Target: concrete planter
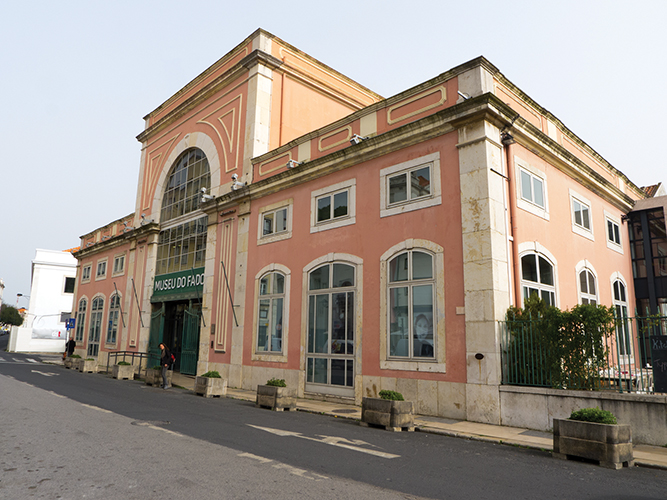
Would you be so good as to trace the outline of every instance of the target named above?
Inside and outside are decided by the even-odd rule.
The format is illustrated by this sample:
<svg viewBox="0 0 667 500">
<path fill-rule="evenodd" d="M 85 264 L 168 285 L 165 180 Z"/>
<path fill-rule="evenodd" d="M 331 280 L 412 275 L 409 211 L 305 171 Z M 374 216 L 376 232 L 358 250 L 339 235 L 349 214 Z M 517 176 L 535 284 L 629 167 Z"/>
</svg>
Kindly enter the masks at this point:
<svg viewBox="0 0 667 500">
<path fill-rule="evenodd" d="M 414 424 L 413 403 L 410 401 L 395 401 L 376 398 L 364 397 L 362 400 L 362 413 L 361 424 L 379 426 L 391 431 L 399 431 L 403 429 L 413 432 L 415 428 Z"/>
<path fill-rule="evenodd" d="M 134 378 L 135 370 L 133 365 L 121 365 L 115 364 L 112 368 L 112 376 L 114 379 L 133 380 Z"/>
<path fill-rule="evenodd" d="M 98 369 L 97 360 L 91 359 L 93 360 L 80 359 L 79 367 L 79 371 L 83 373 L 96 373 Z"/>
<path fill-rule="evenodd" d="M 577 421 L 566 419 L 553 419 L 553 426 L 554 431 L 552 457 L 564 459 L 571 457 L 578 457 L 598 461 L 600 466 L 615 469 L 634 466 L 631 425 L 621 424 L 616 425 Z"/>
<path fill-rule="evenodd" d="M 257 392 L 256 407 L 265 407 L 276 411 L 291 410 L 296 409 L 296 398 L 291 390 L 285 387 L 279 387 L 263 385 L 258 385 Z"/>
<path fill-rule="evenodd" d="M 157 387 L 162 387 L 162 380 L 161 369 L 156 369 L 158 370 L 148 368 L 146 371 L 145 384 Z M 172 378 L 173 370 L 167 370 L 167 383 L 170 388 L 172 384 Z"/>
<path fill-rule="evenodd" d="M 194 392 L 198 395 L 200 394 L 206 397 L 220 397 L 226 395 L 227 389 L 227 380 L 220 378 L 213 378 L 196 376 Z"/>
<path fill-rule="evenodd" d="M 75 361 L 78 361 L 79 358 L 75 358 L 67 357 L 63 360 L 63 366 L 67 369 L 72 369 Z M 79 369 L 77 368 L 76 368 L 74 369 Z"/>
</svg>

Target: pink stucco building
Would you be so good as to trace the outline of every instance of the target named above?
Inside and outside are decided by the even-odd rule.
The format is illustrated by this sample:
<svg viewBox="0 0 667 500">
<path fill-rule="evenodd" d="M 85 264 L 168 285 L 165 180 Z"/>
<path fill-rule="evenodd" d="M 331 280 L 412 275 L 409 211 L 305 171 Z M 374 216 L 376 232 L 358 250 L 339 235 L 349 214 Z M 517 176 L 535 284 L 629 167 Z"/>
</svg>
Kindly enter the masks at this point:
<svg viewBox="0 0 667 500">
<path fill-rule="evenodd" d="M 634 308 L 633 272 L 625 215 L 647 194 L 480 56 L 386 100 L 264 30 L 259 29 L 145 118 L 135 212 L 82 236 L 75 301 L 78 347 L 104 364 L 111 351 L 157 352 L 158 342 L 167 342 L 178 356 L 176 369 L 190 375 L 218 369 L 232 387 L 253 388 L 272 377 L 283 378 L 302 395 L 359 401 L 384 389 L 396 389 L 415 402 L 419 413 L 495 423 L 503 421 L 498 324 L 508 307 L 534 292 L 563 309 L 586 301 Z"/>
</svg>

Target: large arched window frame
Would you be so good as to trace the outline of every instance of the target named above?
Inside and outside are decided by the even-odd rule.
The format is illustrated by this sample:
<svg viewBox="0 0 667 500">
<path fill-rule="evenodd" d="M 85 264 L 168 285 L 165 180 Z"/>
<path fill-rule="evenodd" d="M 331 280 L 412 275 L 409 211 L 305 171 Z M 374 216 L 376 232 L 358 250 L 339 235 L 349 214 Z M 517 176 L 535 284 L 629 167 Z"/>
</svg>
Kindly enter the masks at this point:
<svg viewBox="0 0 667 500">
<path fill-rule="evenodd" d="M 210 189 L 210 174 L 208 161 L 204 152 L 197 148 L 192 148 L 183 152 L 172 167 L 165 188 L 161 206 L 160 220 L 163 224 L 171 220 L 185 215 L 199 209 L 202 196 L 201 188 Z"/>
<path fill-rule="evenodd" d="M 578 303 L 585 305 L 595 305 L 599 304 L 599 296 L 597 275 L 598 274 L 595 269 L 589 261 L 585 259 L 577 263 L 575 267 L 576 273 L 578 297 Z"/>
<path fill-rule="evenodd" d="M 411 239 L 399 243 L 390 248 L 381 256 L 380 293 L 380 368 L 384 369 L 442 373 L 446 372 L 445 356 L 446 352 L 445 337 L 445 293 L 444 250 L 441 246 L 427 240 Z M 420 319 L 419 310 L 416 315 L 414 306 L 406 322 L 411 334 L 407 347 L 409 356 L 399 356 L 395 324 L 393 324 L 392 307 L 392 291 L 405 286 L 409 282 L 409 286 L 416 287 L 428 285 L 433 287 L 433 317 L 428 322 L 428 328 L 432 329 L 433 345 L 433 356 L 415 356 L 415 320 Z M 432 279 L 414 275 L 414 253 L 430 255 L 432 259 Z M 390 278 L 393 261 L 397 266 L 401 262 L 405 268 L 405 263 L 413 269 L 411 280 L 401 281 Z M 408 259 L 400 259 L 400 255 L 407 255 Z"/>
<path fill-rule="evenodd" d="M 541 298 L 549 305 L 556 305 L 556 293 L 554 265 L 545 255 L 535 252 L 530 252 L 520 256 L 521 268 L 521 278 L 522 298 L 524 301 L 533 294 L 537 294 Z"/>
<path fill-rule="evenodd" d="M 77 311 L 76 320 L 75 338 L 75 342 L 82 343 L 84 339 L 85 325 L 87 309 L 87 300 L 85 297 L 80 299 Z"/>
<path fill-rule="evenodd" d="M 626 283 L 618 273 L 614 273 L 612 277 L 612 298 L 615 315 L 617 319 L 616 334 L 616 339 L 618 343 L 618 351 L 621 356 L 627 356 L 631 359 L 633 348 L 633 342 L 631 334 L 631 325 L 628 316 L 627 289 Z"/>
<path fill-rule="evenodd" d="M 102 321 L 104 309 L 104 303 L 105 301 L 104 296 L 99 295 L 93 298 L 91 302 L 91 308 L 89 329 L 87 347 L 87 355 L 91 357 L 96 357 L 99 353 L 99 349 L 102 327 Z"/>
</svg>

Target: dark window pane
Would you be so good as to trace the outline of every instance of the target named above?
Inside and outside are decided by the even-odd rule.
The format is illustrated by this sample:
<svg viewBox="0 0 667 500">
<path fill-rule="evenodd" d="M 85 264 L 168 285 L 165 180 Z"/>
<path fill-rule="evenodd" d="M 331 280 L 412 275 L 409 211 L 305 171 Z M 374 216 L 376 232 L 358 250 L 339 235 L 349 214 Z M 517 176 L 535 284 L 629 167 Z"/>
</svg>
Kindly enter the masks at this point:
<svg viewBox="0 0 667 500">
<path fill-rule="evenodd" d="M 539 256 L 540 283 L 554 286 L 553 272 L 553 268 L 549 262 L 543 258 Z"/>
<path fill-rule="evenodd" d="M 320 222 L 328 220 L 331 218 L 331 197 L 327 196 L 317 200 L 318 208 L 317 217 L 317 221 Z"/>
<path fill-rule="evenodd" d="M 521 258 L 522 274 L 522 278 L 527 281 L 538 282 L 536 260 L 537 256 L 533 254 L 529 254 Z"/>
<path fill-rule="evenodd" d="M 329 265 L 327 264 L 316 269 L 310 273 L 310 290 L 317 290 L 329 288 Z"/>
<path fill-rule="evenodd" d="M 389 203 L 395 203 L 407 200 L 407 178 L 406 174 L 402 174 L 389 178 Z"/>
<path fill-rule="evenodd" d="M 408 279 L 408 259 L 409 253 L 405 253 L 401 254 L 390 261 L 389 268 L 389 281 L 392 282 L 400 281 L 404 281 Z"/>
<path fill-rule="evenodd" d="M 345 192 L 338 193 L 334 195 L 334 212 L 333 216 L 334 218 L 346 216 L 348 213 L 348 191 L 343 191 Z"/>
<path fill-rule="evenodd" d="M 351 266 L 344 264 L 337 264 L 333 264 L 333 280 L 332 287 L 341 287 L 354 286 L 355 277 L 354 274 L 355 270 L 353 266 Z"/>
<path fill-rule="evenodd" d="M 413 279 L 428 279 L 433 277 L 432 262 L 432 256 L 426 253 L 414 251 L 412 254 L 413 258 Z"/>
<path fill-rule="evenodd" d="M 411 199 L 430 195 L 430 167 L 425 167 L 420 169 L 412 171 L 410 174 L 411 182 Z"/>
</svg>

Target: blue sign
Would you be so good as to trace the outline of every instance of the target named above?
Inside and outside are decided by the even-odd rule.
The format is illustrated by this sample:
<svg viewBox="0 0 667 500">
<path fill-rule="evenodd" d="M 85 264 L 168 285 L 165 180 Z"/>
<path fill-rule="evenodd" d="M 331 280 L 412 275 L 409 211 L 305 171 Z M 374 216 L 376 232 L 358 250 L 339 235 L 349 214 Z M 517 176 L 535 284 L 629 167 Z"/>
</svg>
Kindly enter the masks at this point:
<svg viewBox="0 0 667 500">
<path fill-rule="evenodd" d="M 68 318 L 66 325 L 66 329 L 70 330 L 75 328 L 75 318 L 70 318 L 69 320 Z"/>
</svg>

